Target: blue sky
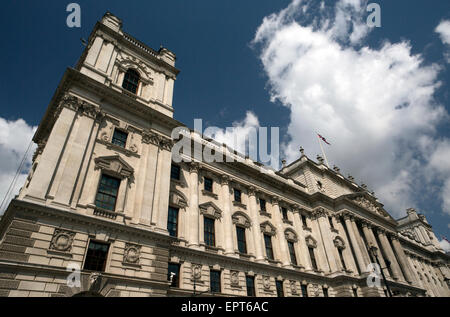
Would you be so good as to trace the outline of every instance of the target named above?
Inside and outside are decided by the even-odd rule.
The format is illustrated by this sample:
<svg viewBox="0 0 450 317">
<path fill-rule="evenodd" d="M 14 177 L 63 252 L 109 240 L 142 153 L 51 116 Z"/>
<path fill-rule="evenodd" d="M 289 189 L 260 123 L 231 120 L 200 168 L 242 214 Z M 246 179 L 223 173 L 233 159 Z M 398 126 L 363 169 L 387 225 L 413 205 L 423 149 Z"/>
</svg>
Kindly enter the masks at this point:
<svg viewBox="0 0 450 317">
<path fill-rule="evenodd" d="M 316 29 L 309 33 L 307 28 L 315 17 L 323 22 L 327 16 L 333 21 L 336 1 L 327 1 L 324 11 L 312 5 L 304 13 L 300 4 L 290 8 L 298 13 L 290 17 L 280 12 L 291 4 L 291 0 L 225 1 L 78 1 L 82 9 L 81 28 L 68 28 L 65 23 L 67 15 L 65 9 L 69 1 L 3 1 L 1 13 L 3 75 L 0 81 L 1 118 L 3 126 L 14 127 L 14 145 L 4 139 L 13 134 L 0 134 L 0 146 L 3 161 L 11 161 L 0 168 L 0 193 L 4 193 L 19 157 L 26 147 L 32 127 L 38 125 L 65 69 L 75 65 L 83 49 L 80 38 L 87 39 L 95 23 L 108 10 L 123 20 L 125 31 L 157 50 L 161 44 L 176 53 L 180 74 L 175 85 L 174 100 L 175 118 L 191 127 L 195 118 L 202 118 L 206 124 L 223 128 L 233 125 L 246 126 L 250 111 L 258 126 L 279 127 L 284 157 L 291 161 L 296 158 L 298 146 L 303 145 L 308 156 L 314 159 L 319 150 L 313 131 L 320 130 L 333 145 L 326 149 L 331 165 L 335 164 L 361 182 L 368 184 L 396 218 L 402 216 L 406 206 L 413 206 L 428 217 L 439 239 L 443 235 L 449 237 L 450 207 L 450 130 L 447 115 L 450 110 L 448 84 L 450 80 L 449 62 L 445 58 L 450 49 L 435 30 L 442 21 L 450 19 L 450 2 L 446 0 L 415 0 L 375 1 L 381 5 L 382 28 L 371 29 L 358 43 L 349 43 L 345 38 L 339 40 Z M 345 77 L 346 68 L 350 74 L 358 70 L 352 65 L 370 65 L 374 61 L 392 61 L 414 69 L 408 74 L 392 66 L 393 79 L 408 88 L 377 103 L 373 99 L 383 99 L 386 87 L 374 81 L 373 89 L 382 93 L 353 93 L 353 86 L 364 92 L 371 89 Z M 312 50 L 303 55 L 294 50 L 316 42 L 323 39 L 322 45 L 333 47 L 342 65 L 329 64 L 330 56 L 316 66 L 302 64 L 300 60 L 314 59 L 321 50 Z M 349 81 L 348 97 L 325 106 L 326 100 L 335 100 L 340 87 L 327 85 L 324 75 Z M 403 117 L 396 112 L 383 111 L 398 101 L 411 103 L 410 109 L 417 104 L 417 111 L 409 112 Z M 390 72 L 368 67 L 366 74 L 384 84 Z M 341 123 L 354 116 L 354 121 L 375 119 L 370 123 L 342 131 Z M 356 103 L 367 96 L 367 110 L 348 107 L 352 102 Z M 382 48 L 387 43 L 393 45 L 402 43 L 395 56 Z M 410 99 L 410 94 L 428 87 L 428 92 Z M 297 35 L 302 34 L 312 42 L 297 43 Z M 281 74 L 277 68 L 277 62 L 289 70 Z M 413 55 L 421 58 L 420 65 L 415 64 Z M 365 55 L 361 50 L 365 47 L 373 50 Z M 295 66 L 308 72 L 296 73 Z M 329 97 L 317 97 L 318 91 Z M 305 106 L 305 100 L 309 100 L 310 109 Z M 422 119 L 424 125 L 417 123 L 415 119 Z M 327 121 L 328 116 L 340 119 Z M 269 55 L 278 57 L 273 61 Z M 286 55 L 293 48 L 292 55 Z"/>
</svg>

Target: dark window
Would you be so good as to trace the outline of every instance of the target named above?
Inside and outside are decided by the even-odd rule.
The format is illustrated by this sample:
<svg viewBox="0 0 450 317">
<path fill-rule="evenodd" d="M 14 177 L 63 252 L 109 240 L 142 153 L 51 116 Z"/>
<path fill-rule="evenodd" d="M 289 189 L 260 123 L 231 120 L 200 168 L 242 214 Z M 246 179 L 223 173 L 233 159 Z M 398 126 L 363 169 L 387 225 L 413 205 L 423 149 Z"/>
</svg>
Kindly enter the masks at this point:
<svg viewBox="0 0 450 317">
<path fill-rule="evenodd" d="M 261 211 L 266 211 L 266 200 L 262 199 L 258 199 L 260 200 L 260 207 Z"/>
<path fill-rule="evenodd" d="M 295 250 L 294 243 L 292 241 L 288 241 L 288 246 L 291 262 L 291 264 L 296 265 L 297 265 L 296 255 Z"/>
<path fill-rule="evenodd" d="M 309 252 L 312 266 L 313 269 L 316 270 L 318 269 L 316 261 L 314 252 L 314 248 L 310 247 L 308 247 Z"/>
<path fill-rule="evenodd" d="M 96 197 L 95 205 L 100 208 L 106 209 L 114 212 L 116 203 L 118 191 L 120 184 L 120 180 L 116 178 L 103 174 L 101 178 Z"/>
<path fill-rule="evenodd" d="M 101 271 L 101 272 L 105 271 L 107 257 L 109 248 L 109 244 L 101 243 L 93 241 L 90 241 L 88 248 L 84 265 L 85 270 L 97 271 Z"/>
<path fill-rule="evenodd" d="M 303 285 L 302 283 L 301 288 L 303 298 L 304 297 L 308 297 L 307 285 Z"/>
<path fill-rule="evenodd" d="M 213 183 L 212 179 L 205 177 L 204 180 L 204 187 L 205 191 L 212 192 L 213 192 Z"/>
<path fill-rule="evenodd" d="M 234 189 L 234 201 L 239 202 L 241 202 L 241 191 L 237 189 Z"/>
<path fill-rule="evenodd" d="M 328 288 L 323 288 L 323 291 L 324 297 L 329 297 L 328 290 Z"/>
<path fill-rule="evenodd" d="M 245 228 L 244 228 L 237 226 L 236 225 L 236 229 L 238 248 L 239 252 L 245 254 L 247 253 L 246 245 Z"/>
<path fill-rule="evenodd" d="M 122 86 L 125 89 L 135 94 L 137 93 L 137 90 L 139 82 L 140 76 L 138 72 L 133 69 L 128 69 L 128 70 L 125 75 L 124 78 Z"/>
<path fill-rule="evenodd" d="M 354 287 L 353 292 L 354 297 L 358 297 L 358 293 L 356 287 L 355 289 Z"/>
<path fill-rule="evenodd" d="M 333 220 L 332 222 L 332 217 L 328 217 L 329 223 L 330 223 L 330 227 L 334 229 Z"/>
<path fill-rule="evenodd" d="M 267 234 L 264 234 L 264 238 L 266 253 L 266 255 L 270 260 L 274 260 L 273 250 L 272 247 L 271 236 Z"/>
<path fill-rule="evenodd" d="M 125 148 L 126 143 L 128 135 L 129 134 L 125 132 L 115 128 L 112 140 L 112 143 L 119 146 L 123 148 Z"/>
<path fill-rule="evenodd" d="M 169 232 L 170 236 L 177 237 L 178 221 L 178 217 L 179 209 L 177 208 L 169 207 L 168 217 L 168 221 L 167 228 Z"/>
<path fill-rule="evenodd" d="M 215 229 L 214 225 L 215 223 L 214 219 L 208 218 L 209 217 L 204 217 L 204 236 L 205 244 L 208 246 L 215 246 Z"/>
<path fill-rule="evenodd" d="M 216 293 L 220 293 L 221 291 L 221 273 L 220 271 L 212 270 L 210 272 L 210 288 L 211 292 Z"/>
<path fill-rule="evenodd" d="M 382 290 L 384 291 L 385 297 L 388 297 L 388 293 L 386 289 Z"/>
<path fill-rule="evenodd" d="M 172 163 L 171 168 L 171 179 L 180 180 L 180 166 L 176 165 L 173 165 Z"/>
<path fill-rule="evenodd" d="M 307 227 L 307 223 L 306 216 L 302 214 L 301 217 L 303 226 L 306 227 Z"/>
<path fill-rule="evenodd" d="M 277 295 L 279 297 L 284 297 L 283 282 L 281 281 L 276 281 L 276 285 Z"/>
<path fill-rule="evenodd" d="M 168 268 L 168 281 L 172 281 L 170 286 L 173 287 L 179 287 L 179 285 L 180 265 L 178 264 L 173 263 L 169 263 Z"/>
<path fill-rule="evenodd" d="M 247 296 L 249 296 L 254 297 L 255 295 L 254 281 L 254 277 L 252 276 L 246 276 L 246 280 Z"/>
<path fill-rule="evenodd" d="M 287 209 L 284 207 L 281 208 L 282 214 L 283 219 L 288 220 L 288 218 Z"/>
<path fill-rule="evenodd" d="M 338 248 L 338 251 L 340 259 L 342 266 L 344 269 L 345 270 L 347 269 L 345 263 L 343 255 L 343 250 L 340 248 Z"/>
</svg>

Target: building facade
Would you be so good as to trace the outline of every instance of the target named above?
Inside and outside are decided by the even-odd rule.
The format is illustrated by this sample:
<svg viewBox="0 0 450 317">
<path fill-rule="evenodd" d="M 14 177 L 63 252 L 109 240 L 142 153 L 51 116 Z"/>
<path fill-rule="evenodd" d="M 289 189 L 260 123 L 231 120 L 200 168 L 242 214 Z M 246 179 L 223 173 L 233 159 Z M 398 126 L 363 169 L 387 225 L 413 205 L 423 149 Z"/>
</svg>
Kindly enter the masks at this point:
<svg viewBox="0 0 450 317">
<path fill-rule="evenodd" d="M 220 158 L 234 158 L 233 162 L 203 162 L 194 154 L 183 154 L 184 161 L 174 162 L 173 155 L 175 140 L 171 131 L 184 125 L 173 119 L 172 99 L 175 80 L 179 71 L 175 67 L 175 54 L 162 47 L 156 51 L 124 32 L 119 18 L 107 13 L 94 27 L 83 54 L 75 67 L 67 69 L 34 136 L 37 147 L 29 175 L 19 194 L 10 204 L 0 222 L 0 296 L 255 296 L 340 297 L 389 296 L 388 291 L 374 263 L 380 264 L 393 296 L 449 296 L 450 260 L 441 248 L 426 218 L 410 208 L 405 218 L 394 220 L 365 185 L 357 185 L 351 176 L 343 177 L 338 167 L 328 168 L 320 156 L 314 162 L 300 150 L 299 159 L 278 171 L 263 170 L 261 165 L 227 147 L 203 138 L 199 133 L 185 129 L 184 137 L 194 149 L 211 153 Z"/>
</svg>

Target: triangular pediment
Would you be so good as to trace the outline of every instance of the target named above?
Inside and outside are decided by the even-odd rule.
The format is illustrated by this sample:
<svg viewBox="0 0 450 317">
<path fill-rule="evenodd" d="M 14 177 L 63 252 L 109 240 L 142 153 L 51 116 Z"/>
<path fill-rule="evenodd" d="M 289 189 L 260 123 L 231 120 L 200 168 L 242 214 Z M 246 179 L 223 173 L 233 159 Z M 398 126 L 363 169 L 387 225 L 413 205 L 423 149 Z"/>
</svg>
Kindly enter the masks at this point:
<svg viewBox="0 0 450 317">
<path fill-rule="evenodd" d="M 352 202 L 370 212 L 373 214 L 377 215 L 390 220 L 394 220 L 389 214 L 383 207 L 383 204 L 379 203 L 376 199 L 367 193 L 362 192 L 360 193 L 355 193 L 349 194 L 344 196 L 344 198 Z"/>
<path fill-rule="evenodd" d="M 95 161 L 96 167 L 100 168 L 100 169 L 108 171 L 122 177 L 130 177 L 134 173 L 134 169 L 123 159 L 118 155 L 112 156 L 105 156 L 96 158 Z"/>
</svg>

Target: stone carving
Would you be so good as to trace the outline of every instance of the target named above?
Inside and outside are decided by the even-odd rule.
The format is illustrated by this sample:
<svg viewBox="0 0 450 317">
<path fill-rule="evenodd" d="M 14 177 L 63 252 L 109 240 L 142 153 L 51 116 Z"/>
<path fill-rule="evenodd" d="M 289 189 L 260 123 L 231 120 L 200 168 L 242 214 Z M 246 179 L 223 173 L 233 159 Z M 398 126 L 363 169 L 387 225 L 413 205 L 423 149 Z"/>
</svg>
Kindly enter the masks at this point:
<svg viewBox="0 0 450 317">
<path fill-rule="evenodd" d="M 378 206 L 364 197 L 360 196 L 360 197 L 353 198 L 352 201 L 364 208 L 375 213 L 384 217 L 387 217 L 387 214 Z"/>
<path fill-rule="evenodd" d="M 141 246 L 133 244 L 126 243 L 124 253 L 124 257 L 123 262 L 126 263 L 139 264 L 140 256 L 140 252 Z"/>
<path fill-rule="evenodd" d="M 297 290 L 296 281 L 291 280 L 290 283 L 291 292 L 294 296 L 295 295 L 297 294 Z"/>
<path fill-rule="evenodd" d="M 285 232 L 285 236 L 286 240 L 293 242 L 297 242 L 298 240 L 297 234 L 291 229 L 286 229 Z"/>
<path fill-rule="evenodd" d="M 123 159 L 118 155 L 112 156 L 99 157 L 94 160 L 97 168 L 111 172 L 117 176 L 121 178 L 131 178 L 135 170 Z"/>
<path fill-rule="evenodd" d="M 234 213 L 232 217 L 232 220 L 233 224 L 242 226 L 246 228 L 250 228 L 251 226 L 251 222 L 249 218 L 244 213 L 237 211 L 239 212 Z"/>
<path fill-rule="evenodd" d="M 231 286 L 236 287 L 240 286 L 239 285 L 239 272 L 237 271 L 231 271 L 230 274 L 230 278 Z"/>
<path fill-rule="evenodd" d="M 222 212 L 215 204 L 211 202 L 209 202 L 199 205 L 200 213 L 204 215 L 209 216 L 215 219 L 220 219 L 222 216 Z"/>
<path fill-rule="evenodd" d="M 312 292 L 314 297 L 319 297 L 320 295 L 320 288 L 318 284 L 312 284 Z"/>
<path fill-rule="evenodd" d="M 306 237 L 305 240 L 308 247 L 316 248 L 317 246 L 317 241 L 310 235 Z"/>
<path fill-rule="evenodd" d="M 192 267 L 192 275 L 195 280 L 201 279 L 202 273 L 202 266 L 199 264 L 193 264 Z"/>
<path fill-rule="evenodd" d="M 339 236 L 337 237 L 333 240 L 335 246 L 339 249 L 345 249 L 345 244 L 344 240 L 340 237 Z"/>
<path fill-rule="evenodd" d="M 265 290 L 270 290 L 271 283 L 270 282 L 270 277 L 268 276 L 264 276 L 263 279 L 263 285 Z"/>
<path fill-rule="evenodd" d="M 276 229 L 270 222 L 266 221 L 260 225 L 261 231 L 262 232 L 269 235 L 273 236 L 276 235 Z"/>
<path fill-rule="evenodd" d="M 75 233 L 70 231 L 59 229 L 55 229 L 51 242 L 50 247 L 51 250 L 55 250 L 63 252 L 70 252 L 73 242 L 75 234 Z"/>
<path fill-rule="evenodd" d="M 169 195 L 169 204 L 180 208 L 184 208 L 188 206 L 186 199 L 183 195 L 178 192 L 171 191 Z"/>
</svg>

